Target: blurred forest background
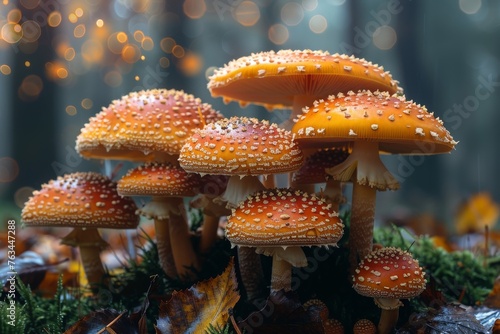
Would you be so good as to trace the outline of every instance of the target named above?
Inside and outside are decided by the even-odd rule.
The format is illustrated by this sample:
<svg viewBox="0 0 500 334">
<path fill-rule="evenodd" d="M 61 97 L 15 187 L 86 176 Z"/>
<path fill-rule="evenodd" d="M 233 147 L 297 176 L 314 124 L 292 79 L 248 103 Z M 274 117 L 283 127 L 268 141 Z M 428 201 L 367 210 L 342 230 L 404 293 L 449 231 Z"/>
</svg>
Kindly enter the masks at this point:
<svg viewBox="0 0 500 334">
<path fill-rule="evenodd" d="M 103 171 L 103 165 L 96 161 L 82 160 L 74 150 L 76 136 L 88 119 L 113 100 L 135 90 L 155 88 L 182 89 L 211 104 L 226 116 L 245 115 L 266 118 L 278 123 L 287 117 L 288 111 L 276 111 L 271 114 L 262 108 L 253 106 L 242 109 L 235 102 L 225 106 L 220 99 L 212 99 L 205 85 L 211 72 L 231 60 L 254 52 L 284 49 L 314 49 L 353 54 L 384 66 L 402 85 L 408 98 L 426 106 L 444 121 L 447 128 L 459 143 L 455 151 L 448 155 L 423 157 L 388 156 L 383 158 L 389 169 L 402 182 L 400 191 L 378 193 L 378 222 L 407 220 L 414 216 L 427 217 L 452 227 L 459 207 L 474 194 L 486 193 L 494 209 L 500 197 L 500 184 L 498 174 L 500 131 L 500 42 L 500 2 L 483 0 L 414 1 L 410 0 L 368 1 L 320 0 L 188 0 L 182 1 L 162 0 L 2 0 L 0 15 L 0 219 L 16 217 L 33 189 L 61 174 L 78 171 Z"/>
</svg>

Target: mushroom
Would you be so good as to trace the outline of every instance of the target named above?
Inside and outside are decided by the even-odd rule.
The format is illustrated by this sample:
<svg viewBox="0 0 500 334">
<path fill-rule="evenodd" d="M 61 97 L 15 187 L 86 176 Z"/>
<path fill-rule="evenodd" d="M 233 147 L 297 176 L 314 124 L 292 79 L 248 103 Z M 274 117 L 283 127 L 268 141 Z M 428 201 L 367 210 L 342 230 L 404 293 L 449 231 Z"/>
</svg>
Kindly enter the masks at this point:
<svg viewBox="0 0 500 334">
<path fill-rule="evenodd" d="M 332 207 L 335 211 L 339 211 L 339 204 L 342 203 L 343 199 L 341 187 L 341 182 L 333 179 L 331 176 L 326 173 L 325 169 L 333 167 L 344 161 L 348 157 L 349 153 L 346 147 L 340 148 L 324 149 L 318 150 L 314 153 L 308 156 L 300 169 L 292 174 L 292 188 L 294 188 L 298 185 L 311 184 L 326 183 L 326 187 L 322 190 L 321 195 L 329 199 L 332 203 Z"/>
<path fill-rule="evenodd" d="M 302 148 L 319 147 L 327 147 L 350 144 L 353 148 L 348 158 L 340 164 L 326 170 L 334 179 L 343 182 L 353 180 L 352 210 L 349 242 L 351 270 L 356 267 L 359 258 L 366 256 L 372 250 L 376 190 L 397 190 L 400 184 L 385 167 L 379 157 L 379 152 L 406 154 L 433 154 L 450 152 L 456 143 L 443 125 L 443 122 L 429 113 L 425 107 L 406 100 L 404 96 L 391 95 L 386 92 L 359 91 L 355 93 L 332 95 L 324 100 L 317 101 L 309 108 L 305 108 L 293 128 L 295 139 Z"/>
<path fill-rule="evenodd" d="M 353 329 L 353 334 L 376 334 L 377 332 L 377 328 L 373 322 L 367 319 L 360 319 L 354 324 Z"/>
<path fill-rule="evenodd" d="M 131 161 L 147 161 L 168 162 L 178 166 L 177 160 L 182 146 L 193 131 L 201 128 L 206 124 L 224 117 L 219 113 L 212 109 L 210 105 L 193 96 L 182 91 L 162 89 L 152 89 L 138 92 L 132 92 L 113 102 L 94 117 L 85 125 L 76 141 L 76 149 L 84 158 L 111 159 L 119 159 Z M 165 239 L 159 242 L 159 252 L 168 257 L 171 252 L 170 240 Z M 177 245 L 184 239 L 183 249 L 192 248 L 190 240 L 185 238 L 176 240 Z M 157 236 L 157 240 L 166 236 L 166 227 L 158 227 L 163 229 Z M 187 217 L 184 208 L 178 207 L 181 211 L 180 216 Z M 173 268 L 168 270 L 168 276 L 175 275 Z M 189 255 L 195 252 L 191 249 Z M 170 209 L 164 208 L 165 213 Z"/>
<path fill-rule="evenodd" d="M 170 164 L 163 164 L 152 162 L 130 170 L 127 174 L 118 181 L 118 193 L 123 196 L 152 196 L 152 200 L 138 210 L 138 214 L 154 219 L 160 265 L 168 276 L 173 277 L 178 276 L 184 280 L 191 280 L 194 274 L 190 269 L 200 270 L 200 266 L 196 254 L 191 245 L 190 236 L 187 224 L 185 223 L 183 197 L 191 197 L 197 194 L 200 186 L 200 178 L 198 174 L 188 173 L 181 168 Z"/>
<path fill-rule="evenodd" d="M 226 227 L 226 236 L 233 246 L 241 248 L 255 247 L 256 252 L 273 257 L 271 284 L 271 292 L 282 290 L 287 291 L 291 290 L 291 267 L 303 267 L 307 265 L 307 260 L 301 246 L 309 246 L 336 246 L 343 233 L 343 225 L 337 213 L 331 209 L 331 204 L 327 204 L 326 200 L 299 190 L 277 188 L 260 191 L 251 195 L 236 208 L 228 218 L 228 223 Z"/>
<path fill-rule="evenodd" d="M 342 324 L 339 320 L 335 319 L 328 319 L 322 323 L 324 331 L 324 334 L 344 334 L 344 328 Z"/>
<path fill-rule="evenodd" d="M 116 190 L 116 184 L 105 176 L 91 172 L 80 172 L 62 176 L 43 184 L 41 190 L 33 192 L 33 196 L 26 202 L 21 214 L 24 225 L 34 227 L 48 226 L 65 227 L 73 227 L 72 231 L 62 239 L 62 244 L 79 248 L 81 260 L 89 284 L 94 291 L 103 282 L 104 270 L 100 257 L 100 251 L 109 245 L 99 235 L 98 228 L 129 229 L 135 229 L 139 222 L 139 217 L 135 214 L 136 206 L 132 199 L 119 196 Z"/>
<path fill-rule="evenodd" d="M 323 322 L 327 320 L 329 316 L 329 311 L 327 306 L 324 302 L 319 299 L 311 299 L 309 300 L 303 304 L 303 308 L 305 309 L 307 313 L 310 313 L 317 314 L 320 320 Z"/>
<path fill-rule="evenodd" d="M 272 51 L 256 53 L 231 61 L 226 65 L 216 70 L 209 80 L 208 87 L 213 97 L 222 96 L 225 103 L 232 101 L 238 101 L 243 107 L 249 103 L 265 106 L 268 110 L 286 108 L 292 108 L 292 114 L 283 127 L 289 129 L 292 125 L 291 121 L 300 114 L 303 107 L 310 105 L 317 99 L 324 98 L 333 93 L 363 89 L 388 91 L 395 94 L 399 89 L 396 81 L 380 66 L 356 57 L 339 54 L 332 54 L 323 51 L 303 50 L 281 50 L 277 52 Z"/>
<path fill-rule="evenodd" d="M 149 161 L 165 162 L 169 161 L 175 164 L 181 147 L 192 132 L 196 129 L 201 128 L 207 123 L 223 118 L 221 114 L 214 110 L 209 104 L 203 103 L 192 95 L 176 90 L 152 89 L 138 92 L 132 92 L 118 100 L 114 100 L 109 106 L 90 119 L 81 131 L 76 141 L 76 149 L 84 158 L 103 159 L 113 159 L 144 162 Z"/>
<path fill-rule="evenodd" d="M 258 176 L 293 171 L 299 169 L 303 162 L 302 152 L 294 142 L 290 132 L 280 128 L 275 124 L 253 118 L 241 117 L 233 117 L 208 124 L 201 130 L 196 131 L 186 142 L 182 148 L 179 158 L 180 166 L 189 172 L 217 175 L 230 175 L 225 192 L 217 200 L 227 201 L 227 208 L 233 208 L 248 195 L 264 189 L 263 184 L 259 181 Z M 238 253 L 242 281 L 249 299 L 254 299 L 259 293 L 259 286 L 263 276 L 260 266 L 259 256 L 245 248 L 239 248 Z"/>
<path fill-rule="evenodd" d="M 375 303 L 381 308 L 381 315 L 378 326 L 378 334 L 389 334 L 398 321 L 399 307 L 403 305 L 399 299 L 406 299 L 413 298 L 419 295 L 424 291 L 426 284 L 423 270 L 419 265 L 418 261 L 414 259 L 410 253 L 394 247 L 383 247 L 368 254 L 358 265 L 352 278 L 353 284 L 353 288 L 361 295 L 374 298 Z"/>
</svg>

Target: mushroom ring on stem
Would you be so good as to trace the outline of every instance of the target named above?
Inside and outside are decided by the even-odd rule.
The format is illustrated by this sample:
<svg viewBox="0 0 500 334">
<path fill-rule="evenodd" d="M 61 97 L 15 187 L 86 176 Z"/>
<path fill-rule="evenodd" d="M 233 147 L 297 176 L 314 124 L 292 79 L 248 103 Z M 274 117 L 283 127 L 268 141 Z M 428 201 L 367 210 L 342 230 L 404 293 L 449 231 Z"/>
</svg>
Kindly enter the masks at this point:
<svg viewBox="0 0 500 334">
<path fill-rule="evenodd" d="M 293 128 L 295 139 L 303 149 L 315 147 L 330 147 L 334 145 L 351 145 L 352 152 L 345 161 L 334 167 L 327 169 L 327 173 L 332 175 L 333 179 L 344 182 L 352 181 L 353 185 L 351 225 L 349 237 L 350 263 L 352 271 L 356 266 L 358 261 L 372 250 L 375 209 L 376 190 L 398 189 L 399 185 L 397 180 L 385 167 L 379 156 L 379 152 L 402 154 L 426 155 L 451 152 L 456 143 L 439 118 L 435 118 L 425 107 L 406 100 L 404 96 L 391 95 L 386 92 L 359 91 L 354 93 L 332 95 L 323 101 L 316 101 L 312 106 L 305 108 Z"/>
<path fill-rule="evenodd" d="M 257 253 L 273 257 L 273 265 L 271 281 L 271 291 L 277 291 L 282 289 L 286 291 L 291 290 L 291 267 L 303 267 L 307 265 L 307 260 L 301 247 L 308 246 L 336 246 L 343 234 L 343 224 L 335 211 L 332 210 L 326 199 L 302 191 L 285 188 L 263 190 L 251 195 L 233 210 L 226 227 L 226 236 L 233 246 L 246 247 L 255 247 Z"/>
<path fill-rule="evenodd" d="M 33 192 L 33 196 L 26 202 L 21 214 L 24 225 L 32 227 L 52 226 L 57 227 L 73 227 L 73 231 L 63 239 L 62 243 L 79 248 L 82 264 L 90 286 L 95 288 L 103 282 L 104 270 L 100 257 L 100 251 L 108 245 L 99 235 L 98 228 L 126 229 L 135 229 L 139 222 L 139 217 L 135 214 L 136 206 L 133 200 L 128 197 L 121 197 L 117 192 L 115 183 L 103 175 L 92 172 L 80 172 L 62 176 L 43 185 L 41 190 Z"/>
</svg>

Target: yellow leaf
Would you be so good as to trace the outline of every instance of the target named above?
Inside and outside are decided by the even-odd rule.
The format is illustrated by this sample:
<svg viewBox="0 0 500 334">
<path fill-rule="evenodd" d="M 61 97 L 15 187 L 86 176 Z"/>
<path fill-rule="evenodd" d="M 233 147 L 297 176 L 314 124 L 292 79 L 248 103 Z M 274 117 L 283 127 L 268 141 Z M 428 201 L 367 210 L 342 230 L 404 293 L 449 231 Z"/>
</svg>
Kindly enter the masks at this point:
<svg viewBox="0 0 500 334">
<path fill-rule="evenodd" d="M 232 259 L 224 272 L 219 276 L 195 284 L 187 290 L 175 291 L 169 301 L 160 305 L 160 311 L 159 318 L 156 325 L 156 333 L 167 334 L 173 334 L 204 333 L 208 329 L 209 325 L 222 328 L 227 322 L 229 317 L 229 309 L 234 308 L 240 297 L 237 291 L 237 282 L 235 273 L 233 260 Z"/>
</svg>

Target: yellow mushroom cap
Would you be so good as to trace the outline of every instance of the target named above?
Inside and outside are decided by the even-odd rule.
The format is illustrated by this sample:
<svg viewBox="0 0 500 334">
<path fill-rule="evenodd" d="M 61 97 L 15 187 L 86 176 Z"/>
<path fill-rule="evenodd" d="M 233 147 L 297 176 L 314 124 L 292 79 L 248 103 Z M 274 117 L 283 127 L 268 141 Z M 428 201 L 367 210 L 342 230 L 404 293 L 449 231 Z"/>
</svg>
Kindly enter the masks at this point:
<svg viewBox="0 0 500 334">
<path fill-rule="evenodd" d="M 182 148 L 179 159 L 180 166 L 189 172 L 195 172 L 205 174 L 234 175 L 256 175 L 289 172 L 299 169 L 303 162 L 302 152 L 294 141 L 291 132 L 280 128 L 275 124 L 271 124 L 267 121 L 260 121 L 254 118 L 240 117 L 232 117 L 228 119 L 223 119 L 207 125 L 201 130 L 197 131 L 190 137 Z"/>
<path fill-rule="evenodd" d="M 85 125 L 76 141 L 76 149 L 83 157 L 88 158 L 117 159 L 135 161 L 154 161 L 156 153 L 178 155 L 181 147 L 194 129 L 202 128 L 204 124 L 212 122 L 224 116 L 212 109 L 210 105 L 191 95 L 177 90 L 153 89 L 137 92 L 133 92 L 112 103 L 95 116 L 90 118 L 89 122 Z"/>
<path fill-rule="evenodd" d="M 404 96 L 391 95 L 386 92 L 359 91 L 358 93 L 350 92 L 345 95 L 341 93 L 329 96 L 327 99 L 316 101 L 313 106 L 305 108 L 293 127 L 292 131 L 295 135 L 295 140 L 303 147 L 329 147 L 333 145 L 344 144 L 358 140 L 379 142 L 379 149 L 383 152 L 405 154 L 430 154 L 445 153 L 451 151 L 456 143 L 439 118 L 435 118 L 433 114 L 428 112 L 426 108 L 411 101 L 407 101 Z"/>
<path fill-rule="evenodd" d="M 335 246 L 343 234 L 343 224 L 337 213 L 331 209 L 331 204 L 327 204 L 326 200 L 299 190 L 287 189 L 269 189 L 255 193 L 240 203 L 238 207 L 232 210 L 232 214 L 228 218 L 226 229 L 226 236 L 233 245 L 254 247 L 295 246 Z"/>
<path fill-rule="evenodd" d="M 426 285 L 426 281 L 424 277 L 424 271 L 419 265 L 418 261 L 413 258 L 411 254 L 398 248 L 392 247 L 383 247 L 368 254 L 358 265 L 353 276 L 353 288 L 360 294 L 367 297 L 393 299 L 404 299 L 416 297 L 422 293 Z"/>
<path fill-rule="evenodd" d="M 130 170 L 118 182 L 118 193 L 123 196 L 148 196 L 171 197 L 191 197 L 197 194 L 200 187 L 200 181 L 201 177 L 197 174 L 187 172 L 181 168 L 170 164 L 166 164 L 151 162 L 140 166 Z"/>
<path fill-rule="evenodd" d="M 90 227 L 101 228 L 132 229 L 138 226 L 139 218 L 135 213 L 137 208 L 133 200 L 128 197 L 121 197 L 116 191 L 116 183 L 101 174 L 90 172 L 80 172 L 62 176 L 43 185 L 41 190 L 34 192 L 32 197 L 26 202 L 21 215 L 23 223 L 28 226 Z"/>
<path fill-rule="evenodd" d="M 301 95 L 315 96 L 319 98 L 327 96 L 333 92 L 344 92 L 363 89 L 388 91 L 395 94 L 398 90 L 397 82 L 382 67 L 362 59 L 340 54 L 332 54 L 323 51 L 301 50 L 281 50 L 277 52 L 272 51 L 256 53 L 231 61 L 223 67 L 215 71 L 214 75 L 209 79 L 208 87 L 213 97 L 223 96 L 225 102 L 236 101 L 243 105 L 250 103 L 262 105 L 269 109 L 292 107 L 294 96 Z"/>
</svg>

